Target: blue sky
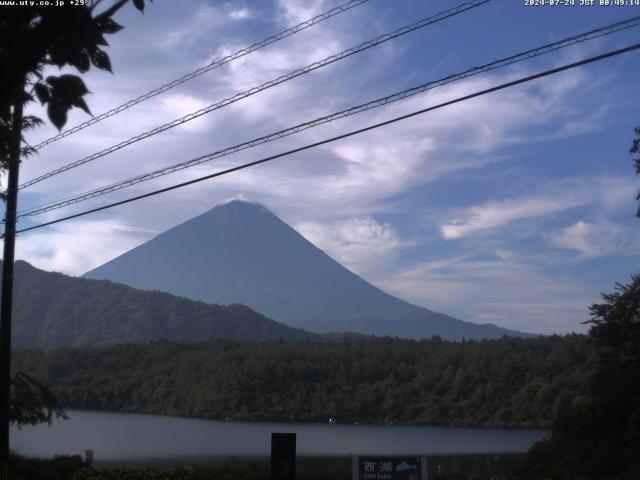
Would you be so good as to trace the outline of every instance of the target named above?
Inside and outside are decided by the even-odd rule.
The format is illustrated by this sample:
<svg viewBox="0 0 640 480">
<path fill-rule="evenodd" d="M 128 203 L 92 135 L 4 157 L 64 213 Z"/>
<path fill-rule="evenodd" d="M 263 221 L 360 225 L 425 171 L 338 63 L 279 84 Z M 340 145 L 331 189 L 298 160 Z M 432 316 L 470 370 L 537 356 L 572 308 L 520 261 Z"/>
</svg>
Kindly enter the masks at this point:
<svg viewBox="0 0 640 480">
<path fill-rule="evenodd" d="M 584 331 L 588 305 L 638 270 L 640 247 L 634 197 L 639 186 L 628 151 L 638 119 L 639 52 L 629 54 L 443 109 L 389 127 L 151 199 L 20 235 L 17 255 L 44 269 L 80 275 L 161 232 L 234 197 L 261 202 L 326 252 L 374 284 L 399 297 L 466 320 L 540 333 Z M 640 7 L 529 7 L 516 0 L 497 0 L 279 86 L 21 192 L 20 210 L 193 157 L 540 45 L 640 14 Z M 92 93 L 87 100 L 95 114 L 341 3 L 317 0 L 236 1 L 156 0 L 141 16 L 131 6 L 117 18 L 127 28 L 109 40 L 115 76 L 97 70 L 84 77 Z M 26 180 L 212 103 L 374 37 L 456 5 L 452 1 L 373 0 L 193 81 L 43 149 L 38 157 L 24 162 L 20 179 Z M 636 28 L 438 89 L 400 102 L 70 208 L 23 221 L 21 227 L 201 175 L 406 113 L 547 68 L 638 42 L 640 29 Z M 33 133 L 29 140 L 35 143 L 56 133 L 50 126 Z M 73 112 L 69 127 L 85 119 L 84 112 Z"/>
</svg>

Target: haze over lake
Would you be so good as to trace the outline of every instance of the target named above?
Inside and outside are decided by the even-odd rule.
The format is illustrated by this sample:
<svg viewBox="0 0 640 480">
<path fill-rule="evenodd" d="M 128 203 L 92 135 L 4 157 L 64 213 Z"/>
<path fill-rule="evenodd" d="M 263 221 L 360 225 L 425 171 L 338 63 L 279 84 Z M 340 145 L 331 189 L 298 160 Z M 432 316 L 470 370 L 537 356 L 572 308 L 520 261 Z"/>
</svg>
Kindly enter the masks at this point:
<svg viewBox="0 0 640 480">
<path fill-rule="evenodd" d="M 61 454 L 83 454 L 86 449 L 94 449 L 96 461 L 132 460 L 157 457 L 162 459 L 201 456 L 263 456 L 269 454 L 271 432 L 292 432 L 297 434 L 297 451 L 300 456 L 347 456 L 351 454 L 441 454 L 506 453 L 525 452 L 532 444 L 548 435 L 548 430 L 534 429 L 456 428 L 446 427 L 383 425 L 251 423 L 218 421 L 162 416 L 69 410 L 67 421 L 58 420 L 50 427 L 43 426 L 27 427 L 12 432 L 12 449 L 21 454 L 38 457 L 48 457 Z"/>
</svg>

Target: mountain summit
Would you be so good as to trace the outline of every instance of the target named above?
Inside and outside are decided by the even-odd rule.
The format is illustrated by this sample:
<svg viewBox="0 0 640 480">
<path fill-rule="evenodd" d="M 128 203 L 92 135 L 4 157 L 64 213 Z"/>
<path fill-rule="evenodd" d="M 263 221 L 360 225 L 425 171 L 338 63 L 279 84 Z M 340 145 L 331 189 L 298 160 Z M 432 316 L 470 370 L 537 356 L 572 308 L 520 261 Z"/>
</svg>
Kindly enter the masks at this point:
<svg viewBox="0 0 640 480">
<path fill-rule="evenodd" d="M 88 278 L 109 280 L 145 290 L 158 290 L 204 302 L 226 304 L 242 303 L 276 320 L 296 327 L 318 332 L 353 331 L 371 334 L 418 338 L 438 335 L 446 339 L 478 339 L 521 334 L 489 324 L 480 325 L 466 322 L 416 306 L 383 292 L 332 259 L 262 205 L 236 200 L 216 207 L 169 230 L 84 275 Z"/>
</svg>

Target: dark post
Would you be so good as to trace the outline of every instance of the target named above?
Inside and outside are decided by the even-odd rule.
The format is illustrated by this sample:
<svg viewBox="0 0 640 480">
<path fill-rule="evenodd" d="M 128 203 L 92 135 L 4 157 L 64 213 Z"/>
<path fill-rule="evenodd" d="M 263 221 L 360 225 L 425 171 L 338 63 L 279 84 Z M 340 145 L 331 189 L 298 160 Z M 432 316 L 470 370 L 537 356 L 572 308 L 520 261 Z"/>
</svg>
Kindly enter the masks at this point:
<svg viewBox="0 0 640 480">
<path fill-rule="evenodd" d="M 296 476 L 296 433 L 272 433 L 271 448 L 271 473 L 270 480 L 295 480 Z"/>
<path fill-rule="evenodd" d="M 22 96 L 18 95 L 14 104 L 10 158 L 8 177 L 5 219 L 4 244 L 4 253 L 2 267 L 2 288 L 0 302 L 0 480 L 8 480 L 9 444 L 10 383 L 11 379 L 11 332 L 15 237 L 18 183 L 23 112 Z"/>
</svg>

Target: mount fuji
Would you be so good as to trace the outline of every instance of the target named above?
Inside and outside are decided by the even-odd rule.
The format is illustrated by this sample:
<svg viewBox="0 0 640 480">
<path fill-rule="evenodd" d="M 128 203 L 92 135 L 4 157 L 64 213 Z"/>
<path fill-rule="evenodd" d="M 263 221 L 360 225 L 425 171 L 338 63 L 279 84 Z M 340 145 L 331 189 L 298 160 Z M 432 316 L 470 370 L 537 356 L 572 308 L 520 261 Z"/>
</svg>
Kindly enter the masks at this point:
<svg viewBox="0 0 640 480">
<path fill-rule="evenodd" d="M 88 272 L 84 276 L 91 279 L 104 279 L 145 290 L 156 290 L 209 303 L 230 304 L 241 303 L 273 319 L 291 326 L 317 332 L 355 332 L 411 338 L 430 338 L 433 334 L 449 340 L 495 338 L 505 335 L 523 336 L 528 334 L 504 329 L 492 324 L 478 324 L 467 322 L 411 304 L 384 292 L 335 261 L 262 205 L 237 200 L 218 206 L 159 235 L 147 242 Z"/>
</svg>

